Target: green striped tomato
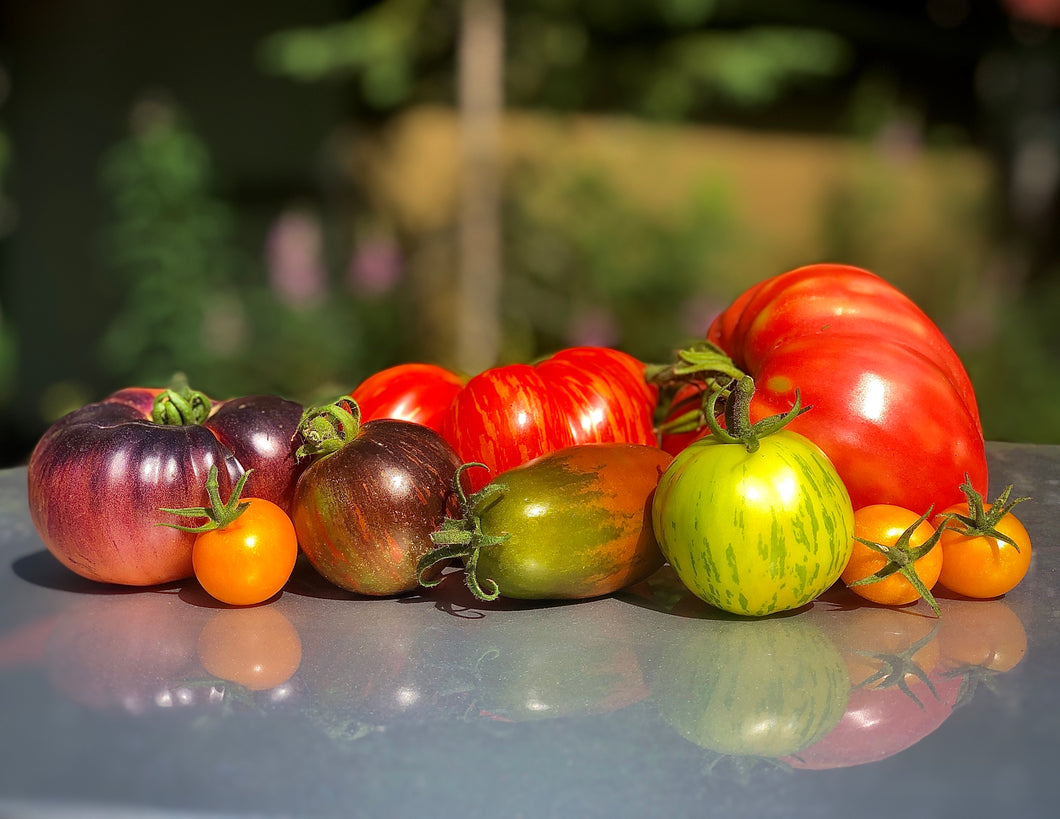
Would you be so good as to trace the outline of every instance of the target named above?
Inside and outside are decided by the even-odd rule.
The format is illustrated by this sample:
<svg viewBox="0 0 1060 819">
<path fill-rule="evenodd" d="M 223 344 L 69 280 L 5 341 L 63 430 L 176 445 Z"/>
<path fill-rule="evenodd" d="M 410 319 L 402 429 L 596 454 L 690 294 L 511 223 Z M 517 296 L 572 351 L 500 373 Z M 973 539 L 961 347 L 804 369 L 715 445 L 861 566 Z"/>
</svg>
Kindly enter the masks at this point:
<svg viewBox="0 0 1060 819">
<path fill-rule="evenodd" d="M 713 436 L 704 437 L 679 453 L 661 478 L 653 503 L 653 526 L 661 550 L 685 585 L 695 594 L 717 608 L 740 615 L 759 616 L 792 609 L 808 603 L 836 582 L 848 560 L 853 546 L 853 512 L 850 497 L 830 461 L 816 445 L 797 433 L 783 429 L 762 437 L 757 450 L 751 453 L 741 443 L 726 443 Z"/>
<path fill-rule="evenodd" d="M 566 447 L 501 473 L 479 492 L 463 500 L 463 520 L 453 520 L 431 537 L 443 545 L 420 559 L 423 570 L 448 557 L 461 557 L 465 564 L 465 579 L 473 593 L 484 600 L 499 596 L 520 599 L 579 599 L 606 595 L 644 579 L 661 567 L 664 561 L 654 537 L 651 522 L 651 502 L 658 480 L 670 462 L 670 456 L 656 447 L 622 443 L 592 443 Z M 425 586 L 435 583 L 421 578 Z"/>
</svg>

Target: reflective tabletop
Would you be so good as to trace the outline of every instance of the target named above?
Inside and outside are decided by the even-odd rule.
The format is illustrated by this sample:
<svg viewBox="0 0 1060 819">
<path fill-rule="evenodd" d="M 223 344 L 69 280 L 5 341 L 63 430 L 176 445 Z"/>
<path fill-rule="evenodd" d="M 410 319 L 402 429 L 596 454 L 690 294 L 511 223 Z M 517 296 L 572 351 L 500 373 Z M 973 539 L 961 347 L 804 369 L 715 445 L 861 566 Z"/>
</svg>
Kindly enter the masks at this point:
<svg viewBox="0 0 1060 819">
<path fill-rule="evenodd" d="M 24 468 L 0 471 L 0 816 L 133 816 L 332 817 L 395 815 L 538 817 L 1054 816 L 1060 800 L 1060 553 L 1054 532 L 1060 516 L 1060 447 L 990 444 L 991 499 L 1008 484 L 1034 500 L 1016 507 L 1035 544 L 1031 570 L 1021 585 L 1001 599 L 974 602 L 940 594 L 940 619 L 923 603 L 898 609 L 871 606 L 838 587 L 796 612 L 755 621 L 727 617 L 686 593 L 668 568 L 623 593 L 574 604 L 478 603 L 453 572 L 435 590 L 393 599 L 364 599 L 332 587 L 301 564 L 281 595 L 266 605 L 236 610 L 215 604 L 192 582 L 141 591 L 96 585 L 70 574 L 45 550 L 28 517 Z"/>
</svg>

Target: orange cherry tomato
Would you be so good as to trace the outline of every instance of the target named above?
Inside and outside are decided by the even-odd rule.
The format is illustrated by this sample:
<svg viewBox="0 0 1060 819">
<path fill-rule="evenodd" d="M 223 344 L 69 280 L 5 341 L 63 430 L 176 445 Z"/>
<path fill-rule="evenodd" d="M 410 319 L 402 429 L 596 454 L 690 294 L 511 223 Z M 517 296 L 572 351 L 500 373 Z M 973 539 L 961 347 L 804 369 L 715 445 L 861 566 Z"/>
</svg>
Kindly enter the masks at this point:
<svg viewBox="0 0 1060 819">
<path fill-rule="evenodd" d="M 891 504 L 874 504 L 857 509 L 854 514 L 854 550 L 841 577 L 850 589 L 865 599 L 885 605 L 905 605 L 924 597 L 938 611 L 930 590 L 937 583 L 943 564 L 943 554 L 937 543 L 940 535 L 926 519 L 926 515 L 919 516 L 913 511 Z M 868 545 L 864 541 L 876 544 L 881 550 Z M 872 581 L 868 578 L 881 574 L 879 579 Z M 895 563 L 902 565 L 894 569 Z"/>
<path fill-rule="evenodd" d="M 252 498 L 241 501 L 248 505 L 238 518 L 223 527 L 199 533 L 193 545 L 192 559 L 195 576 L 206 592 L 219 601 L 233 605 L 252 605 L 269 599 L 279 592 L 291 576 L 298 555 L 298 545 L 293 523 L 280 507 L 265 499 Z"/>
<path fill-rule="evenodd" d="M 269 599 L 280 591 L 292 574 L 298 554 L 298 542 L 293 522 L 284 510 L 272 502 L 261 498 L 239 498 L 250 470 L 240 477 L 228 501 L 222 502 L 219 493 L 217 467 L 211 466 L 206 486 L 210 507 L 161 510 L 185 517 L 205 517 L 207 521 L 197 526 L 169 525 L 196 535 L 192 550 L 192 565 L 195 576 L 206 592 L 219 601 L 233 605 L 253 605 Z"/>
<path fill-rule="evenodd" d="M 1028 571 L 1032 553 L 1030 537 L 1023 525 L 1010 511 L 1014 505 L 1026 499 L 1009 500 L 1010 485 L 993 504 L 984 502 L 967 481 L 963 486 L 968 501 L 948 507 L 938 519 L 938 525 L 946 527 L 939 542 L 944 556 L 939 582 L 949 590 L 967 597 L 982 599 L 997 597 L 1008 592 L 1020 582 Z"/>
</svg>

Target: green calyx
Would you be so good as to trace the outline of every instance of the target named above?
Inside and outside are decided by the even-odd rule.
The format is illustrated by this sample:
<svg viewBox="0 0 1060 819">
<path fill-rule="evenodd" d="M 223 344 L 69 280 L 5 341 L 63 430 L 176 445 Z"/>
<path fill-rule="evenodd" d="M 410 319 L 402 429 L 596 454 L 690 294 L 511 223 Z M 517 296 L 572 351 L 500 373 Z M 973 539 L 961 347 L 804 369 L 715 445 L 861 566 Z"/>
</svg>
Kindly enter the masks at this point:
<svg viewBox="0 0 1060 819">
<path fill-rule="evenodd" d="M 222 502 L 219 495 L 218 474 L 216 465 L 210 465 L 206 487 L 211 507 L 196 507 L 180 509 L 161 508 L 160 511 L 185 517 L 198 518 L 207 517 L 206 521 L 200 525 L 192 526 L 170 523 L 161 523 L 160 525 L 196 534 L 225 528 L 238 518 L 249 505 L 249 501 L 240 501 L 240 497 L 251 470 L 245 471 L 238 480 L 227 502 Z"/>
<path fill-rule="evenodd" d="M 174 376 L 172 385 L 163 391 L 155 398 L 152 409 L 152 422 L 162 425 L 200 425 L 208 418 L 212 408 L 211 401 L 204 393 L 191 389 L 183 373 L 179 373 Z"/>
<path fill-rule="evenodd" d="M 910 545 L 911 537 L 916 530 L 931 514 L 933 507 L 929 507 L 927 511 L 908 527 L 903 532 L 896 542 L 890 546 L 855 536 L 855 540 L 884 556 L 887 561 L 883 568 L 872 575 L 850 583 L 850 586 L 870 584 L 884 579 L 897 572 L 907 579 L 925 601 L 930 605 L 937 617 L 941 614 L 940 608 L 935 598 L 916 572 L 915 562 L 930 552 L 937 543 L 945 527 L 938 527 L 926 541 L 914 549 Z"/>
<path fill-rule="evenodd" d="M 750 406 L 755 390 L 754 380 L 749 376 L 744 375 L 735 382 L 728 394 L 724 410 L 725 429 L 717 421 L 716 405 L 721 392 L 713 392 L 708 399 L 704 411 L 705 421 L 715 439 L 724 443 L 744 445 L 748 453 L 755 453 L 760 445 L 760 439 L 778 431 L 811 407 L 802 407 L 800 393 L 796 389 L 794 405 L 788 412 L 767 417 L 753 424 L 750 421 Z"/>
<path fill-rule="evenodd" d="M 488 578 L 480 579 L 478 575 L 478 558 L 482 549 L 498 545 L 510 539 L 510 534 L 492 535 L 482 531 L 480 518 L 477 510 L 487 507 L 493 499 L 499 499 L 508 489 L 507 485 L 490 483 L 469 497 L 460 482 L 464 472 L 473 467 L 487 468 L 484 463 L 470 462 L 460 465 L 454 477 L 454 488 L 460 507 L 460 518 L 446 518 L 437 530 L 430 535 L 435 547 L 421 557 L 417 565 L 418 582 L 425 587 L 432 587 L 441 583 L 441 575 L 431 578 L 428 573 L 436 564 L 454 559 L 461 559 L 464 563 L 464 576 L 467 587 L 476 598 L 488 602 L 498 598 L 501 592 L 496 582 Z"/>
<path fill-rule="evenodd" d="M 360 410 L 356 402 L 348 398 L 342 398 L 329 404 L 306 409 L 299 423 L 297 433 L 301 438 L 302 444 L 296 451 L 296 458 L 322 456 L 331 454 L 356 438 L 361 428 Z"/>
<path fill-rule="evenodd" d="M 710 395 L 726 392 L 731 384 L 745 375 L 721 348 L 709 341 L 703 341 L 676 352 L 676 361 L 663 365 L 647 365 L 645 369 L 645 379 L 673 397 L 681 387 L 691 384 L 704 386 L 702 393 L 689 398 L 684 398 L 670 405 L 669 418 L 659 426 L 657 431 L 664 434 L 689 432 L 701 429 L 706 423 L 706 402 Z"/>
<path fill-rule="evenodd" d="M 739 379 L 745 375 L 721 348 L 709 341 L 701 341 L 677 352 L 677 361 L 664 365 L 648 365 L 645 370 L 645 379 L 661 387 L 680 386 L 693 380 L 707 381 L 709 386 L 717 380 L 722 388 L 730 381 Z"/>
<path fill-rule="evenodd" d="M 1013 486 L 1009 485 L 987 510 L 981 494 L 975 490 L 970 481 L 970 476 L 966 473 L 964 483 L 959 487 L 966 497 L 970 515 L 951 513 L 944 515 L 944 525 L 967 537 L 985 536 L 1004 542 L 1019 551 L 1019 545 L 1009 536 L 996 528 L 997 524 L 1019 503 L 1030 500 L 1029 496 L 1009 499 Z M 955 520 L 959 525 L 950 525 Z"/>
</svg>

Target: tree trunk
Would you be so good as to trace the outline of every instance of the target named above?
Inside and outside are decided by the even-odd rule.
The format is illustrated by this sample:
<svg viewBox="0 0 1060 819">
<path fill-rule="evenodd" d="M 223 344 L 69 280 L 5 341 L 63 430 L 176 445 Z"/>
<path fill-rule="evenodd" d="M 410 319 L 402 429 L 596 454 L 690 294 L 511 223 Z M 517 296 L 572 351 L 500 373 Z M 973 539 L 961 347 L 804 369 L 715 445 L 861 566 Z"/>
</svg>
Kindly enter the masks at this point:
<svg viewBox="0 0 1060 819">
<path fill-rule="evenodd" d="M 497 363 L 500 346 L 500 296 L 502 277 L 499 134 L 503 100 L 503 43 L 504 17 L 502 0 L 464 0 L 462 5 L 458 71 L 461 154 L 460 200 L 458 232 L 458 246 L 456 363 L 464 371 L 472 375 Z"/>
</svg>

